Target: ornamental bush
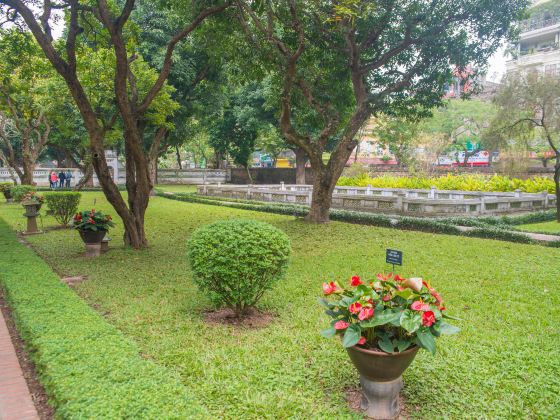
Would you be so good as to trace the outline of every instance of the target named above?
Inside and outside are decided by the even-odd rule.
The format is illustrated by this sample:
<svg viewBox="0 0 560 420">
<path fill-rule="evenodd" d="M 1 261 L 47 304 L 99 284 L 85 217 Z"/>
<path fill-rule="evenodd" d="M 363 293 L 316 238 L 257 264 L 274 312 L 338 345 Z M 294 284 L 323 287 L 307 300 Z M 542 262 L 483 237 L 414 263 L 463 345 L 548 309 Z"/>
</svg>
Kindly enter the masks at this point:
<svg viewBox="0 0 560 420">
<path fill-rule="evenodd" d="M 36 188 L 34 186 L 28 185 L 16 185 L 12 187 L 11 187 L 10 191 L 13 198 L 15 202 L 21 202 L 25 195 L 30 192 L 36 192 Z"/>
<path fill-rule="evenodd" d="M 225 306 L 231 308 L 238 317 L 245 315 L 248 309 L 255 305 L 266 290 L 270 289 L 285 274 L 291 249 L 290 241 L 286 234 L 270 224 L 248 220 L 228 220 L 213 223 L 199 228 L 192 236 L 188 244 L 188 257 L 194 276 L 194 282 L 218 307 Z"/>
<path fill-rule="evenodd" d="M 45 195 L 46 202 L 54 217 L 57 222 L 64 226 L 68 226 L 72 218 L 76 212 L 82 195 L 78 192 L 53 192 Z"/>
</svg>

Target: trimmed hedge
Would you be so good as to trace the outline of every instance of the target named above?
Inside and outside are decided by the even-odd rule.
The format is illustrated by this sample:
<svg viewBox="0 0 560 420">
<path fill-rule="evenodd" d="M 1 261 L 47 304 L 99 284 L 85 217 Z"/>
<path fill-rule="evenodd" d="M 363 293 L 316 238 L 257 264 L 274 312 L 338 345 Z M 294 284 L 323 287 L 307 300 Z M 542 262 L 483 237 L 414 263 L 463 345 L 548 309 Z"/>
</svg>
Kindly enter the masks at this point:
<svg viewBox="0 0 560 420">
<path fill-rule="evenodd" d="M 41 380 L 54 407 L 58 418 L 208 418 L 207 412 L 189 393 L 176 374 L 161 366 L 141 358 L 137 346 L 80 299 L 70 288 L 62 283 L 45 262 L 32 251 L 18 242 L 14 233 L 4 221 L 0 219 L 0 281 L 13 312 L 20 335 L 25 341 L 36 364 Z"/>
<path fill-rule="evenodd" d="M 537 244 L 552 247 L 560 247 L 560 241 L 546 242 L 534 240 L 519 232 L 511 230 L 511 225 L 527 223 L 526 220 L 532 215 L 510 217 L 482 218 L 478 223 L 476 218 L 453 218 L 437 219 L 397 216 L 337 209 L 331 209 L 330 214 L 331 220 L 390 228 L 463 236 L 475 237 L 520 243 Z M 225 200 L 221 198 L 217 200 L 204 196 L 200 196 L 195 193 L 165 193 L 160 190 L 156 190 L 157 195 L 167 198 L 181 201 L 211 205 L 223 206 L 227 207 L 301 217 L 305 217 L 309 211 L 307 207 L 297 205 L 268 203 L 234 199 Z M 544 212 L 532 216 L 536 219 L 552 217 L 550 212 Z M 461 230 L 456 226 L 468 226 L 476 228 L 468 231 Z M 491 220 L 496 224 L 484 223 L 485 220 Z M 510 224 L 502 222 L 506 219 Z"/>
<path fill-rule="evenodd" d="M 59 192 L 50 192 L 45 195 L 45 200 L 56 221 L 64 226 L 68 226 L 74 215 L 77 211 L 81 197 L 81 193 L 78 192 L 63 191 Z"/>
<path fill-rule="evenodd" d="M 188 242 L 188 258 L 194 275 L 193 279 L 196 285 L 211 298 L 218 307 L 226 306 L 233 310 L 238 317 L 243 315 L 258 302 L 264 292 L 271 289 L 284 275 L 287 268 L 291 247 L 289 238 L 283 231 L 267 223 L 251 220 L 239 220 L 218 221 L 198 228 L 192 235 Z"/>
<path fill-rule="evenodd" d="M 15 202 L 21 202 L 21 201 L 25 195 L 29 192 L 33 192 L 37 191 L 36 187 L 29 185 L 16 185 L 10 188 L 10 192 Z"/>
</svg>

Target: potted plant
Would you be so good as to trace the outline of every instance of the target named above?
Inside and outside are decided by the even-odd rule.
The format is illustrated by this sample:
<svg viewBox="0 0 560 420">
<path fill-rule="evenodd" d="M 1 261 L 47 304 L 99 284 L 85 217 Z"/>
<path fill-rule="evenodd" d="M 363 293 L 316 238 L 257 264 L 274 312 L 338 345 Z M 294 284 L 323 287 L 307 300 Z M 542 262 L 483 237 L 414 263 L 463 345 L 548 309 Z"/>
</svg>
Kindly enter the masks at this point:
<svg viewBox="0 0 560 420">
<path fill-rule="evenodd" d="M 447 323 L 445 319 L 456 319 L 446 314 L 444 303 L 441 297 L 428 281 L 418 278 L 403 278 L 397 275 L 388 275 L 378 274 L 373 281 L 364 281 L 357 276 L 352 277 L 348 285 L 344 286 L 336 282 L 323 283 L 323 293 L 329 298 L 320 300 L 326 308 L 326 314 L 332 318 L 331 326 L 320 334 L 326 337 L 339 336 L 360 376 L 363 394 L 361 406 L 369 417 L 383 419 L 397 417 L 400 411 L 398 395 L 402 385 L 402 374 L 412 362 L 420 347 L 434 354 L 436 350 L 436 339 L 443 334 L 457 333 L 460 329 Z"/>
<path fill-rule="evenodd" d="M 0 185 L 0 190 L 3 194 L 7 202 L 11 202 L 13 199 L 11 192 L 11 188 L 15 185 L 9 182 L 1 182 Z"/>
<path fill-rule="evenodd" d="M 111 216 L 105 214 L 99 211 L 93 209 L 91 210 L 83 211 L 76 214 L 73 219 L 72 226 L 73 228 L 78 230 L 81 237 L 85 244 L 100 244 L 110 227 L 114 226 Z"/>
<path fill-rule="evenodd" d="M 34 217 L 38 216 L 39 212 L 44 201 L 44 197 L 40 195 L 33 191 L 28 191 L 30 192 L 25 193 L 20 203 L 25 207 L 25 217 Z"/>
</svg>

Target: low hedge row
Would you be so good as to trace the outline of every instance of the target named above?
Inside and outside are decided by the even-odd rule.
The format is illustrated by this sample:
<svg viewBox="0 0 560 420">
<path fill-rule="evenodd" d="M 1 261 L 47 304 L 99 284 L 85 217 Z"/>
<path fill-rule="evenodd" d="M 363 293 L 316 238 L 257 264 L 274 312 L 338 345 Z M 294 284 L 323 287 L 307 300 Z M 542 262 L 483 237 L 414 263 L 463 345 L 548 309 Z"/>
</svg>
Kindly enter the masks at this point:
<svg viewBox="0 0 560 420">
<path fill-rule="evenodd" d="M 4 221 L 0 220 L 0 281 L 15 318 L 18 329 L 29 349 L 32 358 L 35 362 L 42 382 L 59 418 L 161 418 L 163 412 L 165 418 L 207 418 L 207 411 L 190 396 L 188 390 L 174 373 L 152 362 L 141 358 L 137 346 L 80 299 L 72 290 L 61 282 L 44 261 L 31 250 L 19 243 L 14 233 Z"/>
<path fill-rule="evenodd" d="M 522 233 L 510 230 L 510 226 L 504 223 L 492 225 L 482 223 L 474 225 L 477 221 L 473 218 L 456 218 L 434 219 L 399 216 L 390 216 L 379 214 L 338 209 L 331 209 L 330 216 L 332 220 L 383 227 L 443 234 L 485 238 L 519 243 L 538 244 L 553 247 L 560 247 L 560 242 L 547 242 L 535 241 Z M 236 199 L 200 196 L 195 193 L 172 193 L 156 190 L 156 194 L 166 198 L 188 202 L 221 206 L 249 210 L 302 217 L 306 216 L 308 212 L 308 207 L 296 205 L 258 202 Z M 474 227 L 474 229 L 467 231 L 462 230 L 457 227 L 462 225 Z M 471 220 L 473 225 L 459 223 L 455 221 L 466 221 Z"/>
</svg>

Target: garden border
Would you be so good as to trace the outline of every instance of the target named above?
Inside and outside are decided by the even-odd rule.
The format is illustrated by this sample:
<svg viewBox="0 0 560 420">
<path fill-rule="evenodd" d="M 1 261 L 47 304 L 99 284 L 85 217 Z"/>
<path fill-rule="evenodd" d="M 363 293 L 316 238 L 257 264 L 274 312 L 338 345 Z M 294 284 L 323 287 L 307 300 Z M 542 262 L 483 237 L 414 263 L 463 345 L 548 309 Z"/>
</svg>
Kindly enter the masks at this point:
<svg viewBox="0 0 560 420">
<path fill-rule="evenodd" d="M 470 237 L 474 237 L 520 243 L 541 245 L 551 247 L 560 247 L 560 240 L 548 242 L 534 240 L 521 232 L 505 228 L 512 225 L 526 223 L 530 215 L 511 217 L 488 217 L 479 219 L 473 218 L 451 218 L 437 219 L 419 218 L 404 216 L 390 216 L 382 214 L 336 209 L 331 209 L 330 214 L 331 220 L 382 227 Z M 178 193 L 166 192 L 156 187 L 155 192 L 157 196 L 180 201 L 257 211 L 301 217 L 305 217 L 309 209 L 305 206 L 285 204 L 276 204 L 227 198 L 201 196 L 195 193 Z M 539 221 L 555 219 L 555 212 L 545 212 L 535 213 L 533 217 Z M 466 230 L 459 228 L 460 222 L 470 223 L 474 229 Z"/>
<path fill-rule="evenodd" d="M 25 342 L 31 358 L 35 363 L 41 381 L 56 411 L 56 416 L 62 418 L 156 418 L 166 413 L 167 418 L 207 418 L 206 409 L 190 395 L 188 390 L 177 375 L 168 369 L 153 362 L 141 358 L 138 347 L 82 300 L 67 286 L 61 282 L 45 261 L 18 241 L 14 231 L 0 217 L 0 264 L 3 268 L 0 274 L 0 284 L 3 288 L 21 337 Z"/>
</svg>

